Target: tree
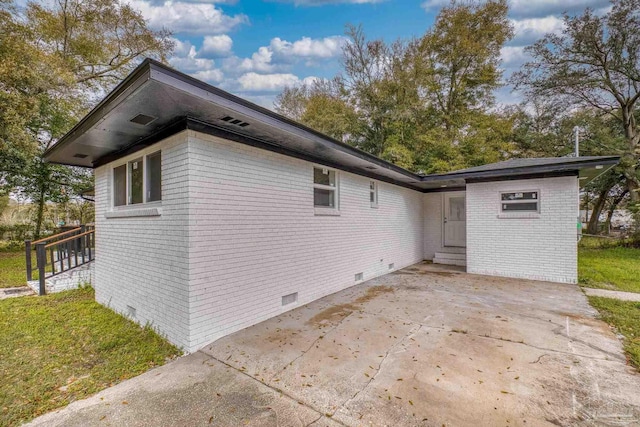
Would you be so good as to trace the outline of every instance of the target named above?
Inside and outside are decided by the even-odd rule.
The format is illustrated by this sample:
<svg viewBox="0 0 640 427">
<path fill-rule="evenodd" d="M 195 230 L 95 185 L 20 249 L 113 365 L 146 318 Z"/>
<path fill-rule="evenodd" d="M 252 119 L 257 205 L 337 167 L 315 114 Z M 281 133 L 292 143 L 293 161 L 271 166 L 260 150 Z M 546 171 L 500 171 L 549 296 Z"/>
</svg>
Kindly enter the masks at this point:
<svg viewBox="0 0 640 427">
<path fill-rule="evenodd" d="M 631 200 L 635 203 L 640 202 L 638 168 L 638 161 L 640 153 L 640 133 L 637 125 L 638 103 L 640 96 L 640 0 L 617 0 L 612 2 L 612 9 L 601 17 L 589 9 L 579 16 L 564 15 L 564 28 L 562 34 L 549 34 L 526 49 L 533 59 L 511 78 L 516 88 L 523 88 L 531 98 L 553 98 L 563 101 L 566 108 L 585 108 L 596 109 L 613 118 L 623 131 L 626 144 L 621 165 Z"/>
<path fill-rule="evenodd" d="M 500 52 L 505 43 L 513 37 L 513 28 L 507 16 L 508 10 L 506 0 L 495 0 L 480 4 L 452 2 L 449 7 L 443 8 L 438 15 L 434 24 L 421 39 L 415 42 L 414 66 L 418 84 L 423 88 L 424 102 L 436 112 L 446 130 L 464 128 L 466 117 L 474 112 L 483 112 L 494 104 L 493 92 L 501 86 Z"/>
<path fill-rule="evenodd" d="M 350 40 L 344 46 L 342 62 L 343 72 L 332 81 L 339 90 L 310 91 L 305 87 L 288 88 L 278 97 L 278 111 L 332 136 L 341 136 L 343 140 L 356 147 L 406 168 L 426 172 L 438 172 L 500 160 L 508 156 L 512 148 L 510 139 L 511 117 L 494 109 L 493 91 L 501 85 L 500 49 L 513 33 L 507 17 L 506 0 L 495 0 L 480 4 L 465 4 L 453 2 L 441 11 L 433 27 L 417 40 L 388 42 L 367 39 L 361 27 L 347 26 L 346 33 Z M 330 105 L 340 113 L 332 116 L 325 109 Z"/>
<path fill-rule="evenodd" d="M 0 43 L 0 64 L 17 64 L 25 75 L 0 67 L 1 95 L 12 101 L 9 108 L 0 115 L 0 136 L 4 136 L 0 150 L 0 184 L 12 187 L 36 204 L 36 237 L 40 234 L 45 202 L 50 201 L 65 201 L 74 194 L 74 189 L 86 186 L 86 180 L 91 176 L 76 169 L 45 163 L 41 155 L 49 148 L 86 112 L 97 96 L 107 91 L 133 69 L 142 57 L 149 56 L 164 60 L 173 47 L 169 31 L 151 31 L 141 14 L 125 4 L 112 0 L 57 0 L 49 6 L 29 2 L 23 15 L 6 0 L 1 0 L 3 6 L 0 11 L 4 31 L 0 30 L 1 42 L 8 41 L 7 45 Z M 18 40 L 12 39 L 12 33 L 22 35 Z"/>
</svg>

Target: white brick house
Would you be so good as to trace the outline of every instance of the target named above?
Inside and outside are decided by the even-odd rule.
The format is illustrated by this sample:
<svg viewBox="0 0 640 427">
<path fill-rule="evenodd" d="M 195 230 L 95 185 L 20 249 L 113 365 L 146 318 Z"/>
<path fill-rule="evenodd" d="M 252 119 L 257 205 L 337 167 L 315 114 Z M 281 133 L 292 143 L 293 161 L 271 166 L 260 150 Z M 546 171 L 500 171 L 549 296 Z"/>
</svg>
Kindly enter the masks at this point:
<svg viewBox="0 0 640 427">
<path fill-rule="evenodd" d="M 574 283 L 577 279 L 577 227 L 579 186 L 619 161 L 614 157 L 514 160 L 446 174 L 423 176 L 406 171 L 148 59 L 45 155 L 49 161 L 95 168 L 96 253 L 94 285 L 97 301 L 142 323 L 151 323 L 172 342 L 191 352 L 218 338 L 357 283 L 424 260 L 463 265 L 472 273 Z"/>
</svg>

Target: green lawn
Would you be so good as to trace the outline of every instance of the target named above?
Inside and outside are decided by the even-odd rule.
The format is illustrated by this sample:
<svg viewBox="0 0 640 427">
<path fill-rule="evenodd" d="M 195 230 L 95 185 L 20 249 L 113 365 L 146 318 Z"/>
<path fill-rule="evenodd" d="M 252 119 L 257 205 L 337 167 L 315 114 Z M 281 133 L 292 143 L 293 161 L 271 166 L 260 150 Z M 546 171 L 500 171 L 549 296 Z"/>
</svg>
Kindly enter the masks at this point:
<svg viewBox="0 0 640 427">
<path fill-rule="evenodd" d="M 21 286 L 26 286 L 26 269 L 25 254 L 23 250 L 19 252 L 0 252 L 0 288 L 16 287 Z M 36 264 L 34 251 L 32 258 L 32 265 L 35 269 Z M 38 275 L 37 270 L 33 272 L 33 279 L 37 281 Z"/>
<path fill-rule="evenodd" d="M 640 292 L 640 249 L 620 247 L 613 247 L 602 249 L 581 247 L 579 251 L 579 281 L 581 286 L 596 288 L 616 290 L 631 292 Z"/>
<path fill-rule="evenodd" d="M 41 297 L 24 297 L 0 300 L 0 377 L 2 381 L 0 388 L 0 425 L 5 426 L 17 425 L 34 417 L 82 398 L 123 380 L 140 374 L 180 354 L 179 350 L 160 337 L 149 327 L 143 328 L 95 302 L 93 289 L 85 288 Z"/>
<path fill-rule="evenodd" d="M 599 311 L 602 319 L 606 322 L 616 327 L 617 331 L 625 336 L 624 347 L 630 361 L 636 368 L 640 369 L 640 302 L 631 302 L 599 297 L 588 297 L 590 304 Z"/>
<path fill-rule="evenodd" d="M 579 281 L 581 286 L 631 292 L 640 292 L 640 249 L 616 247 L 607 243 L 600 243 L 596 246 L 592 244 L 581 245 L 579 252 Z M 623 301 L 609 298 L 588 297 L 590 304 L 598 310 L 602 319 L 616 328 L 618 332 L 625 336 L 624 347 L 630 362 L 640 370 L 640 303 Z"/>
</svg>

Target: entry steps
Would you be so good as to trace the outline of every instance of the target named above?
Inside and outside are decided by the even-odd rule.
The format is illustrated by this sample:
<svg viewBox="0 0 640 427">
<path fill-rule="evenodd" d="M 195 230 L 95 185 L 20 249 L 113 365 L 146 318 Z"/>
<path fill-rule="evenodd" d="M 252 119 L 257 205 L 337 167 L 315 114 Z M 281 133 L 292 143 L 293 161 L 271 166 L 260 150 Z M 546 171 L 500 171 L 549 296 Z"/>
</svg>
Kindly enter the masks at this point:
<svg viewBox="0 0 640 427">
<path fill-rule="evenodd" d="M 461 266 L 466 266 L 466 254 L 462 253 L 452 253 L 436 252 L 433 259 L 433 263 L 440 264 L 454 265 Z"/>
</svg>

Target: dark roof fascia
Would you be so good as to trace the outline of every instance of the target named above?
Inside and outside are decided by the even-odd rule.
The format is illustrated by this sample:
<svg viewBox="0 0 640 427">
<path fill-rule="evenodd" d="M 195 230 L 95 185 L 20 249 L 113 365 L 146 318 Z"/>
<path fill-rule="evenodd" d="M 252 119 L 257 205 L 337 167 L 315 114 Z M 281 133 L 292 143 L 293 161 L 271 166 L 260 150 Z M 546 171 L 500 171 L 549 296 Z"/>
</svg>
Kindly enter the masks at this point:
<svg viewBox="0 0 640 427">
<path fill-rule="evenodd" d="M 383 176 L 338 164 L 284 148 L 259 139 L 250 137 L 212 124 L 188 117 L 183 117 L 172 124 L 164 128 L 155 134 L 139 141 L 117 152 L 102 157 L 93 163 L 96 168 L 138 151 L 180 132 L 188 129 L 224 139 L 263 149 L 329 167 L 337 169 L 380 181 L 411 189 L 415 191 L 424 192 L 422 188 L 415 186 Z"/>
<path fill-rule="evenodd" d="M 478 178 L 495 178 L 509 176 L 518 176 L 566 171 L 578 171 L 583 168 L 594 167 L 598 165 L 614 165 L 620 162 L 620 156 L 605 156 L 595 159 L 589 159 L 582 161 L 577 161 L 561 163 L 511 168 L 499 169 L 487 171 L 473 172 L 453 172 L 445 174 L 423 176 L 422 182 L 441 181 L 455 179 L 463 179 L 467 180 Z"/>
<path fill-rule="evenodd" d="M 150 68 L 151 59 L 146 59 L 121 82 L 101 101 L 55 144 L 44 152 L 45 160 L 49 154 L 65 145 L 74 138 L 77 133 L 83 133 L 89 129 L 110 111 L 118 105 L 118 97 L 122 100 L 132 93 L 149 80 L 151 75 Z"/>
<path fill-rule="evenodd" d="M 423 189 L 422 193 L 434 193 L 449 192 L 466 191 L 466 186 L 456 186 L 454 187 L 444 187 L 429 189 Z"/>
<path fill-rule="evenodd" d="M 568 176 L 573 176 L 577 177 L 579 174 L 579 170 L 566 170 L 562 171 L 555 171 L 535 173 L 524 174 L 514 175 L 509 175 L 493 177 L 475 178 L 467 178 L 466 181 L 467 184 L 477 183 L 496 182 L 500 181 L 523 180 L 545 178 L 563 177 Z"/>
</svg>

